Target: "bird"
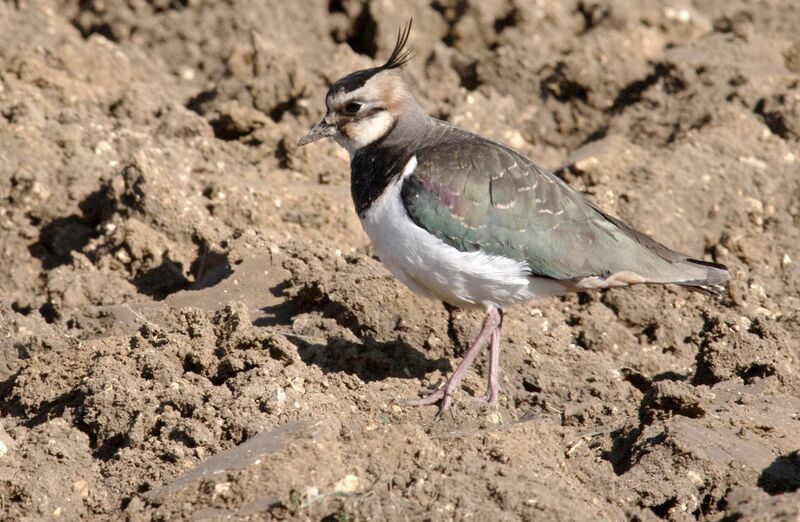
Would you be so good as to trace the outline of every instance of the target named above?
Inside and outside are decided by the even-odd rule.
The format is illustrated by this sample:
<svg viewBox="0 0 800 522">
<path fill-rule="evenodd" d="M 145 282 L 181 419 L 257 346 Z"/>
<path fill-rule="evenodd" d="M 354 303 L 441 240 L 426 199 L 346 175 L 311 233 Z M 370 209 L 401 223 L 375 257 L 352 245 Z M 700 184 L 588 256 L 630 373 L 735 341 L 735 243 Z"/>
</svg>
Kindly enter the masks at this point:
<svg viewBox="0 0 800 522">
<path fill-rule="evenodd" d="M 675 284 L 704 293 L 719 295 L 730 275 L 725 265 L 697 259 L 667 247 L 607 213 L 561 179 L 513 148 L 427 115 L 400 72 L 414 55 L 407 46 L 412 20 L 399 29 L 394 49 L 385 64 L 353 72 L 334 82 L 325 96 L 326 114 L 298 143 L 300 147 L 328 137 L 349 153 L 352 197 L 357 215 L 382 264 L 412 292 L 459 308 L 483 310 L 484 316 L 480 332 L 470 344 L 457 368 L 439 387 L 407 405 L 439 405 L 438 416 L 452 408 L 454 393 L 485 344 L 489 346 L 487 390 L 477 398 L 496 406 L 499 394 L 500 343 L 504 309 L 518 303 L 584 291 L 644 284 Z"/>
</svg>

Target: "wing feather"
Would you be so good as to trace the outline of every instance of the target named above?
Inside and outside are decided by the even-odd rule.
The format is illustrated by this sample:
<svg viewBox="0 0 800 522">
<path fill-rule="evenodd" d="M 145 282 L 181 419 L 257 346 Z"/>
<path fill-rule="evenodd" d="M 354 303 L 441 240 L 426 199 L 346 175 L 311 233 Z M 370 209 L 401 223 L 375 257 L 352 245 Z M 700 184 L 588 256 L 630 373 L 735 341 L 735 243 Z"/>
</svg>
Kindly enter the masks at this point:
<svg viewBox="0 0 800 522">
<path fill-rule="evenodd" d="M 627 273 L 648 282 L 677 282 L 702 279 L 707 275 L 702 266 L 686 262 L 689 257 L 668 248 L 604 212 L 558 178 L 516 151 L 476 135 L 452 128 L 444 137 L 417 151 L 417 168 L 404 182 L 401 193 L 406 210 L 415 223 L 457 249 L 464 251 L 481 250 L 488 253 L 527 262 L 532 275 L 576 282 L 589 278 L 607 279 L 610 275 Z"/>
</svg>

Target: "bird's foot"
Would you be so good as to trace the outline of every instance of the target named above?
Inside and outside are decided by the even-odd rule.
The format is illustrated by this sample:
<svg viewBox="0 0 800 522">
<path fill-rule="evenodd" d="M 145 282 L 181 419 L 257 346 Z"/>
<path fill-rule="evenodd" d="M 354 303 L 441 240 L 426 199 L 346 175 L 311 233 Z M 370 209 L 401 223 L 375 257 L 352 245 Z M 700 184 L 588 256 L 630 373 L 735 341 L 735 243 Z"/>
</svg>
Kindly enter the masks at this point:
<svg viewBox="0 0 800 522">
<path fill-rule="evenodd" d="M 481 395 L 471 397 L 472 400 L 486 403 L 490 406 L 496 406 L 498 401 L 498 392 L 491 393 L 493 392 L 487 390 L 487 392 Z"/>
<path fill-rule="evenodd" d="M 452 394 L 449 388 L 447 381 L 444 386 L 426 393 L 422 398 L 414 400 L 404 401 L 403 405 L 410 406 L 420 406 L 431 405 L 440 402 L 437 418 L 441 417 L 443 413 L 451 409 L 452 405 Z"/>
<path fill-rule="evenodd" d="M 495 369 L 495 374 L 490 375 L 486 391 L 484 394 L 472 397 L 473 400 L 484 402 L 491 406 L 496 406 L 498 401 L 500 388 Z"/>
</svg>

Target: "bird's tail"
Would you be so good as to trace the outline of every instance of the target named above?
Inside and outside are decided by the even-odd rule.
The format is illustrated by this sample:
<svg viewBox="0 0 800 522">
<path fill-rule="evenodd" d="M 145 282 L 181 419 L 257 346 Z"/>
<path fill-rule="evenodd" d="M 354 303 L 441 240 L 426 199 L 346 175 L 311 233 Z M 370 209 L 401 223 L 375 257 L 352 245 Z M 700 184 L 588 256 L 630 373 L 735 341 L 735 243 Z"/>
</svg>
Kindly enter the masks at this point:
<svg viewBox="0 0 800 522">
<path fill-rule="evenodd" d="M 693 277 L 693 279 L 684 281 L 676 281 L 675 283 L 685 287 L 690 290 L 712 295 L 721 295 L 725 290 L 724 284 L 730 279 L 730 274 L 726 266 L 721 264 L 688 258 L 681 262 L 687 265 L 687 268 L 691 268 L 692 273 L 697 274 L 701 268 L 700 277 Z"/>
</svg>

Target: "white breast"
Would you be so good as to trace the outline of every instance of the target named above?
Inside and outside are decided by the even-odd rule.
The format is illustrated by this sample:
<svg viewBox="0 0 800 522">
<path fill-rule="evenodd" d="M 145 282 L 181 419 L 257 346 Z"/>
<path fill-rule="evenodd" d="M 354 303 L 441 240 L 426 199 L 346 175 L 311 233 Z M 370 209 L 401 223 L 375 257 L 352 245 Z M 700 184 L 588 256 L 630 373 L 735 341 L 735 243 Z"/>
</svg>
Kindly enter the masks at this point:
<svg viewBox="0 0 800 522">
<path fill-rule="evenodd" d="M 413 156 L 405 167 L 401 176 L 374 202 L 361 219 L 362 226 L 372 241 L 381 260 L 394 276 L 416 293 L 434 299 L 439 299 L 460 307 L 503 307 L 536 297 L 559 295 L 565 293 L 566 287 L 559 282 L 547 279 L 529 277 L 526 263 L 504 257 L 477 252 L 462 253 L 415 224 L 408 215 L 402 202 L 400 193 L 403 182 L 417 167 L 417 158 Z"/>
</svg>

